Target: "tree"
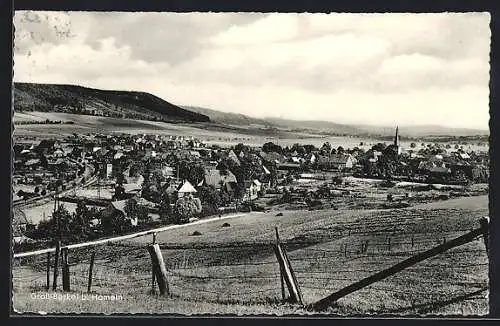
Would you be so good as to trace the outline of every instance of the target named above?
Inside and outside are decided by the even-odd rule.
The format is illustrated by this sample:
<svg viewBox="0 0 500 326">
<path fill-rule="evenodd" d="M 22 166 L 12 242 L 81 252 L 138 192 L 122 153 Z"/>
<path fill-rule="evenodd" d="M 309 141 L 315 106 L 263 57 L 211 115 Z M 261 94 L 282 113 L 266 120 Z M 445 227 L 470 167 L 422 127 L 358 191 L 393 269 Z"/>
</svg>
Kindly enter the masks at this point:
<svg viewBox="0 0 500 326">
<path fill-rule="evenodd" d="M 136 162 L 135 162 L 130 165 L 129 173 L 129 177 L 136 177 L 143 173 L 143 165 Z"/>
<path fill-rule="evenodd" d="M 133 198 L 130 198 L 125 204 L 124 211 L 125 211 L 130 219 L 137 219 L 140 223 L 149 222 L 149 217 L 147 208 L 143 207 L 136 202 L 138 201 Z"/>
<path fill-rule="evenodd" d="M 159 211 L 160 219 L 163 221 L 167 221 L 171 219 L 172 214 L 171 203 L 171 199 L 168 193 L 164 192 L 161 199 L 159 207 Z"/>
<path fill-rule="evenodd" d="M 53 213 L 53 217 L 52 220 L 54 224 L 54 230 L 53 234 L 56 238 L 60 238 L 63 243 L 71 242 L 76 239 L 78 239 L 78 235 L 73 232 L 74 225 L 73 221 L 73 217 L 65 207 L 62 203 Z"/>
<path fill-rule="evenodd" d="M 416 148 L 416 143 L 412 142 L 410 145 L 411 148 Z"/>
<path fill-rule="evenodd" d="M 314 145 L 308 144 L 307 144 L 303 146 L 307 154 L 308 154 L 317 150 L 317 149 Z"/>
<path fill-rule="evenodd" d="M 344 152 L 344 148 L 341 146 L 340 145 L 337 149 L 337 153 L 339 154 L 343 154 Z"/>
<path fill-rule="evenodd" d="M 122 184 L 117 184 L 115 187 L 115 189 L 113 199 L 116 200 L 120 200 L 124 198 L 125 196 L 125 189 Z"/>
<path fill-rule="evenodd" d="M 73 222 L 72 229 L 74 234 L 79 236 L 80 239 L 87 239 L 92 235 L 92 231 L 90 225 L 90 221 L 93 217 L 94 211 L 90 211 L 87 207 L 83 201 L 78 201 L 76 209 L 73 215 Z"/>
<path fill-rule="evenodd" d="M 126 181 L 126 180 L 124 175 L 122 171 L 120 171 L 116 173 L 116 184 L 121 186 L 122 185 L 127 182 Z"/>
<path fill-rule="evenodd" d="M 191 195 L 185 195 L 177 200 L 175 207 L 176 207 L 177 217 L 177 223 L 183 223 L 188 222 L 190 218 L 197 214 L 201 213 L 202 207 L 200 199 L 196 198 Z"/>
<path fill-rule="evenodd" d="M 291 150 L 292 152 L 296 151 L 298 154 L 298 155 L 302 156 L 302 155 L 306 154 L 306 150 L 305 147 L 298 143 L 296 143 L 292 146 Z"/>
<path fill-rule="evenodd" d="M 381 152 L 385 150 L 386 146 L 384 143 L 378 143 L 373 146 L 372 145 L 372 149 L 373 151 L 377 151 Z"/>
<path fill-rule="evenodd" d="M 205 174 L 205 170 L 202 165 L 197 164 L 190 167 L 189 175 L 187 179 L 193 184 L 197 184 L 202 180 L 204 179 Z"/>
<path fill-rule="evenodd" d="M 221 199 L 219 194 L 215 188 L 214 186 L 208 185 L 202 185 L 198 190 L 198 194 L 200 199 L 202 203 L 214 208 L 214 209 L 218 209 L 219 205 L 221 205 Z"/>
<path fill-rule="evenodd" d="M 262 149 L 263 152 L 267 153 L 271 152 L 275 152 L 281 154 L 283 153 L 283 150 L 281 146 L 277 145 L 272 142 L 268 142 L 268 143 L 263 144 Z"/>
<path fill-rule="evenodd" d="M 242 144 L 244 143 L 240 143 L 236 145 L 234 149 L 236 153 L 242 152 L 247 153 L 251 150 L 250 149 L 247 145 Z"/>
<path fill-rule="evenodd" d="M 325 142 L 322 146 L 320 150 L 327 154 L 330 154 L 331 150 L 332 152 L 332 147 L 330 143 L 329 142 Z"/>
</svg>

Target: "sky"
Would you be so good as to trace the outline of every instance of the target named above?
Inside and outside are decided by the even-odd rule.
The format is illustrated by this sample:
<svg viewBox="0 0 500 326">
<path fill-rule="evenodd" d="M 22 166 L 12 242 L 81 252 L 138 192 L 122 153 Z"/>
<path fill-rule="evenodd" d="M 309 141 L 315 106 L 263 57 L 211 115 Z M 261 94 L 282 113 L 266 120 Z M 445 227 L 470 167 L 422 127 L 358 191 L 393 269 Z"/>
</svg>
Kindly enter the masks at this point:
<svg viewBox="0 0 500 326">
<path fill-rule="evenodd" d="M 95 88 L 142 91 L 149 92 L 177 105 L 197 106 L 260 117 L 280 117 L 289 119 L 333 121 L 339 123 L 383 125 L 438 125 L 460 128 L 489 129 L 489 85 L 490 17 L 488 13 L 382 14 L 234 13 L 125 13 L 16 11 L 15 16 L 14 81 L 23 82 L 74 84 Z"/>
</svg>

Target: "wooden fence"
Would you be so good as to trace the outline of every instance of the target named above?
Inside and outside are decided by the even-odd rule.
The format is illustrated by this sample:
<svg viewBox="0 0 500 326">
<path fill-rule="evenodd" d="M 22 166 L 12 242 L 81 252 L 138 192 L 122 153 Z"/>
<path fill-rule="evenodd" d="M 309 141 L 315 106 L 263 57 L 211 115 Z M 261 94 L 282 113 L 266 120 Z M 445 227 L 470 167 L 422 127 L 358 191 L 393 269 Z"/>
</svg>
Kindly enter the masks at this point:
<svg viewBox="0 0 500 326">
<path fill-rule="evenodd" d="M 429 259 L 482 237 L 486 248 L 485 253 L 489 252 L 489 220 L 483 217 L 480 221 L 480 227 L 473 229 L 462 235 L 449 239 L 443 238 L 440 243 L 429 249 L 419 252 L 389 267 L 348 284 L 319 300 L 305 304 L 302 289 L 301 278 L 297 276 L 297 268 L 292 265 L 306 262 L 309 257 L 290 258 L 288 251 L 303 248 L 309 248 L 310 244 L 291 241 L 281 241 L 277 228 L 275 229 L 276 237 L 275 242 L 228 244 L 226 248 L 222 245 L 217 246 L 195 245 L 191 247 L 184 245 L 157 244 L 156 233 L 181 226 L 171 226 L 119 237 L 80 244 L 62 246 L 58 242 L 57 247 L 28 253 L 20 253 L 13 256 L 19 260 L 35 258 L 45 254 L 46 258 L 40 265 L 45 279 L 44 289 L 57 290 L 61 278 L 63 291 L 74 291 L 79 278 L 89 294 L 97 287 L 102 287 L 102 278 L 95 272 L 106 268 L 117 269 L 107 265 L 107 258 L 96 255 L 96 246 L 103 246 L 145 235 L 152 235 L 153 240 L 151 244 L 133 246 L 120 252 L 125 256 L 143 258 L 149 255 L 150 261 L 149 270 L 142 269 L 149 276 L 136 278 L 129 277 L 125 281 L 134 283 L 131 287 L 148 288 L 153 292 L 165 296 L 179 295 L 186 290 L 195 293 L 206 292 L 216 297 L 219 303 L 226 292 L 221 292 L 224 285 L 213 290 L 196 288 L 195 281 L 230 281 L 241 282 L 249 278 L 248 284 L 259 284 L 260 288 L 255 293 L 263 293 L 268 290 L 272 293 L 281 293 L 281 300 L 296 304 L 312 311 L 324 311 L 346 296 L 364 289 Z M 198 251 L 209 250 L 217 253 L 222 257 L 225 249 L 234 249 L 237 255 L 242 256 L 243 248 L 250 253 L 248 262 L 233 262 L 220 259 L 213 263 L 202 265 L 205 258 L 202 252 L 198 254 L 197 262 L 190 262 L 185 251 Z M 378 244 L 363 240 L 355 250 L 357 256 L 366 255 L 369 248 L 379 245 L 386 250 L 381 255 L 398 254 L 392 250 L 395 243 L 389 236 L 384 243 Z M 78 249 L 87 249 L 89 258 L 87 270 L 79 269 L 85 275 L 78 277 L 73 269 L 76 264 L 81 264 L 81 253 L 77 256 L 78 261 L 71 263 L 72 252 Z M 275 260 L 252 261 L 250 255 L 252 251 L 263 251 L 274 252 Z M 346 243 L 341 245 L 335 256 L 347 259 L 353 248 Z M 210 274 L 209 269 L 213 266 L 226 266 L 226 270 L 234 275 Z M 315 257 L 310 257 L 312 263 L 322 259 L 329 259 L 329 250 L 321 249 Z M 336 277 L 328 270 L 326 281 L 343 283 L 344 279 Z M 412 248 L 417 246 L 420 240 L 416 239 L 412 235 L 407 244 Z M 269 289 L 261 287 L 264 279 L 270 285 Z M 207 273 L 202 275 L 193 272 L 200 272 L 206 265 Z M 350 229 L 345 236 L 350 237 L 356 233 Z M 274 265 L 279 272 L 277 276 L 271 270 Z M 202 220 L 190 224 L 205 223 L 210 220 Z M 342 270 L 337 269 L 332 271 L 339 274 Z M 456 269 L 462 265 L 450 266 Z M 228 217 L 210 219 L 220 220 Z M 299 274 L 304 272 L 299 268 Z M 309 276 L 313 271 L 307 271 Z M 356 271 L 347 269 L 351 273 Z M 367 269 L 362 272 L 371 272 Z"/>
</svg>

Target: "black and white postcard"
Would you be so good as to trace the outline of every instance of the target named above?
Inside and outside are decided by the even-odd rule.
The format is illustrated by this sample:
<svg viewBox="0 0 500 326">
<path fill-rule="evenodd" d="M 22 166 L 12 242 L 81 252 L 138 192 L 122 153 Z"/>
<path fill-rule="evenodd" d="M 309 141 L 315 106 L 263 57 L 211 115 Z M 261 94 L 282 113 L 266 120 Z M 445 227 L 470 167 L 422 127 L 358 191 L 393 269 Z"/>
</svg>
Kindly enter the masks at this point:
<svg viewBox="0 0 500 326">
<path fill-rule="evenodd" d="M 12 190 L 12 303 L 15 313 L 55 314 L 60 313 L 136 313 L 157 314 L 385 316 L 484 316 L 488 314 L 489 137 L 490 19 L 489 13 L 219 13 L 15 11 Z"/>
</svg>

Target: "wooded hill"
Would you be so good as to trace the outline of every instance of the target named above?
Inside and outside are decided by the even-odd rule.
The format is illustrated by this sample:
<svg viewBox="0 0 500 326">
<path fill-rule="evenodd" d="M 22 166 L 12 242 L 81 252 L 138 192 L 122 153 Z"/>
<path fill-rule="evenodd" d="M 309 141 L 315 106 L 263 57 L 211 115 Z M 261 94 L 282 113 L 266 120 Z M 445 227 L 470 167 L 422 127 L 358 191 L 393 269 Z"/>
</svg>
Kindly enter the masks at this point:
<svg viewBox="0 0 500 326">
<path fill-rule="evenodd" d="M 128 91 L 102 90 L 73 85 L 24 83 L 14 83 L 14 109 L 18 112 L 27 111 L 60 112 L 95 115 L 122 118 L 153 120 L 171 122 L 209 122 L 210 118 L 205 115 L 190 111 L 177 106 L 149 93 L 142 92 Z"/>
</svg>

